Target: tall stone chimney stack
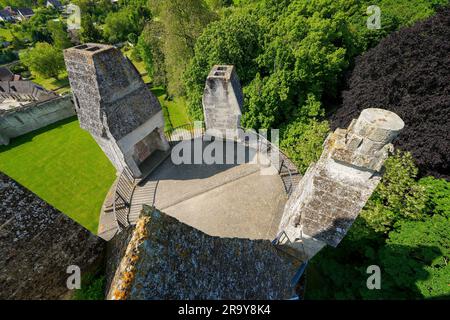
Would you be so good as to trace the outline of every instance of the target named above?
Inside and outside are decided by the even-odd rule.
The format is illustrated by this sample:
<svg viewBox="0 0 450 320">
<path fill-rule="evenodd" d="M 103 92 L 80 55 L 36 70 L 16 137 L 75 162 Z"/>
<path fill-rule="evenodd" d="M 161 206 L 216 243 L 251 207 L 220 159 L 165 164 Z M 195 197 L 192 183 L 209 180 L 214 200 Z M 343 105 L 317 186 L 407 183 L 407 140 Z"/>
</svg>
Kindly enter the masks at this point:
<svg viewBox="0 0 450 320">
<path fill-rule="evenodd" d="M 164 120 L 161 105 L 142 80 L 134 65 L 115 47 L 108 45 L 89 43 L 64 50 L 64 56 L 77 112 L 81 127 L 90 133 L 119 172 L 127 167 L 136 178 L 144 176 L 148 170 L 150 164 L 155 162 L 150 158 L 165 152 L 169 149 L 169 145 L 164 135 Z"/>
<path fill-rule="evenodd" d="M 240 127 L 241 111 L 243 103 L 243 96 L 241 86 L 234 66 L 230 65 L 215 65 L 210 72 L 207 78 L 203 96 L 203 108 L 206 127 L 206 134 L 210 136 L 220 137 L 226 138 L 226 132 L 233 133 L 233 137 L 227 137 L 233 139 L 237 137 L 238 128 Z"/>
<path fill-rule="evenodd" d="M 394 113 L 383 109 L 370 108 L 362 111 L 358 119 L 352 121 L 348 129 L 337 129 L 329 135 L 324 143 L 324 150 L 318 162 L 311 165 L 297 186 L 286 205 L 279 228 L 279 243 L 287 246 L 299 252 L 304 260 L 308 260 L 327 244 L 336 247 L 341 241 L 364 206 L 379 182 L 382 174 L 382 166 L 388 155 L 393 150 L 392 141 L 404 127 L 404 123 L 400 117 Z"/>
</svg>

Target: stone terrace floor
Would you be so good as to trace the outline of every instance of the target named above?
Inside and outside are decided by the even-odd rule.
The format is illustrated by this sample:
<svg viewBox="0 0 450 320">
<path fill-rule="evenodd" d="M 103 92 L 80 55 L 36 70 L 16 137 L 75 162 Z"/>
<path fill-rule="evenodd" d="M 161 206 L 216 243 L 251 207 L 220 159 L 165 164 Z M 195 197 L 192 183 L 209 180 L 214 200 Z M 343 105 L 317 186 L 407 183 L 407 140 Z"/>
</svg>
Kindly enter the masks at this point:
<svg viewBox="0 0 450 320">
<path fill-rule="evenodd" d="M 175 165 L 170 156 L 136 188 L 132 200 L 129 218 L 130 222 L 134 224 L 138 217 L 143 204 L 153 205 L 160 210 L 212 236 L 273 240 L 276 236 L 278 226 L 287 198 L 282 181 L 276 170 L 271 167 L 268 168 L 256 163 L 230 164 L 187 164 Z M 100 218 L 99 235 L 106 238 L 111 237 L 106 231 L 114 229 L 110 224 L 114 221 L 106 217 Z M 255 158 L 248 154 L 250 149 L 246 148 L 247 160 Z M 208 146 L 211 142 L 204 142 L 203 149 Z M 234 142 L 212 142 L 220 144 L 232 143 Z M 180 143 L 192 143 L 192 141 L 184 141 Z"/>
</svg>

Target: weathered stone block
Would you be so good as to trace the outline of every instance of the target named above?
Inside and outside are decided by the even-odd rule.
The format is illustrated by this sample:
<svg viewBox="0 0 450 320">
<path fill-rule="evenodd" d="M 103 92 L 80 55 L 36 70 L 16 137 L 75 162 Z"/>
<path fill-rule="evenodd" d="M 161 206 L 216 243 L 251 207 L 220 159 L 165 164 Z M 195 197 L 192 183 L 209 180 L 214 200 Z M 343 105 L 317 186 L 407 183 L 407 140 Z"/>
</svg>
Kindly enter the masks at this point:
<svg viewBox="0 0 450 320">
<path fill-rule="evenodd" d="M 228 65 L 215 65 L 208 76 L 205 87 L 203 97 L 203 108 L 207 135 L 221 137 L 226 137 L 227 129 L 235 133 L 232 138 L 237 137 L 237 131 L 240 126 L 241 111 L 243 103 L 243 99 L 242 90 L 234 66 Z"/>
<path fill-rule="evenodd" d="M 284 232 L 287 236 L 286 244 L 300 251 L 299 254 L 308 259 L 324 246 L 317 245 L 318 241 L 336 247 L 349 229 L 380 180 L 382 166 L 392 148 L 391 142 L 398 134 L 404 125 L 402 120 L 394 113 L 380 109 L 365 109 L 357 120 L 353 121 L 347 130 L 338 129 L 327 138 L 324 144 L 324 150 L 318 162 L 310 167 L 288 201 L 279 228 L 279 233 Z M 307 248 L 309 242 L 314 246 Z M 308 239 L 305 243 L 302 239 Z M 310 242 L 314 238 L 316 242 Z"/>
</svg>

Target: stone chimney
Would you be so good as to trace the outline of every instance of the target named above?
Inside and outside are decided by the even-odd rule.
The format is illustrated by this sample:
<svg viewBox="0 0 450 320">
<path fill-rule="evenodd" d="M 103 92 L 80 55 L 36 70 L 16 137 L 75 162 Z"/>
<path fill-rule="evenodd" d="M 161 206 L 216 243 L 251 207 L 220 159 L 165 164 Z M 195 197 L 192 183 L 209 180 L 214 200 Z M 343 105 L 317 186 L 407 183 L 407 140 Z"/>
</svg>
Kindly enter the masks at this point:
<svg viewBox="0 0 450 320">
<path fill-rule="evenodd" d="M 219 138 L 226 137 L 226 132 L 232 133 L 234 137 L 228 137 L 233 139 L 237 137 L 237 130 L 240 126 L 240 121 L 242 113 L 243 97 L 241 86 L 234 66 L 230 65 L 215 65 L 212 69 L 207 78 L 203 96 L 203 107 L 206 129 L 206 134 L 210 136 L 214 136 Z"/>
<path fill-rule="evenodd" d="M 108 45 L 89 43 L 64 50 L 64 56 L 76 109 L 81 127 L 90 133 L 119 172 L 128 167 L 135 178 L 145 176 L 154 157 L 160 153 L 169 150 L 169 145 L 164 135 L 164 120 L 161 106 L 158 100 L 150 91 L 142 80 L 139 73 L 131 62 L 115 47 Z"/>
<path fill-rule="evenodd" d="M 336 247 L 341 241 L 364 206 L 381 179 L 383 163 L 393 149 L 391 142 L 405 126 L 402 119 L 394 113 L 383 109 L 371 108 L 363 110 L 359 118 L 352 121 L 348 129 L 337 129 L 329 135 L 324 143 L 324 150 L 318 162 L 310 166 L 287 202 L 279 228 L 279 243 L 293 249 L 303 257 L 304 261 L 310 259 L 327 244 Z"/>
</svg>

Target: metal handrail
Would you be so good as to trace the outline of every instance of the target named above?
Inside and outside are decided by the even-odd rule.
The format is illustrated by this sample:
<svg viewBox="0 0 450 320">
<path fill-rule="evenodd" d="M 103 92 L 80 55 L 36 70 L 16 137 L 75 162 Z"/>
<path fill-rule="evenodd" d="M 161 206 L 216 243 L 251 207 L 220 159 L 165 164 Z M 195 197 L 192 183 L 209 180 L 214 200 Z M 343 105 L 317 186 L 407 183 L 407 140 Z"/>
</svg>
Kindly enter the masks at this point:
<svg viewBox="0 0 450 320">
<path fill-rule="evenodd" d="M 281 159 L 279 168 L 277 168 L 279 176 L 281 176 L 282 169 L 285 168 L 288 174 L 289 178 L 289 185 L 287 186 L 284 179 L 282 179 L 285 189 L 286 195 L 290 196 L 293 190 L 294 185 L 293 180 L 293 176 L 299 174 L 296 166 L 282 150 L 277 146 L 272 143 L 264 136 L 254 131 L 250 132 L 258 137 L 258 148 L 263 140 L 268 147 L 267 150 L 276 150 L 280 156 Z M 243 127 L 239 129 L 245 130 Z M 295 171 L 291 170 L 293 167 Z"/>
<path fill-rule="evenodd" d="M 174 133 L 176 133 L 176 131 L 181 129 L 189 131 L 190 135 L 190 136 L 185 138 L 191 139 L 195 138 L 196 131 L 194 130 L 199 128 L 195 128 L 193 123 L 185 123 L 185 124 L 178 126 L 177 127 L 168 129 L 164 131 L 167 140 L 168 140 L 171 147 L 181 141 L 179 140 L 175 140 Z M 202 125 L 200 136 L 203 136 L 205 132 L 204 131 L 204 125 Z M 191 134 L 194 133 L 194 136 Z"/>
<path fill-rule="evenodd" d="M 113 212 L 118 226 L 120 230 L 130 225 L 129 216 L 133 194 L 137 184 L 137 180 L 133 176 L 129 170 L 125 168 L 120 174 L 117 180 L 114 190 Z M 258 151 L 262 144 L 266 144 L 268 150 L 276 150 L 279 154 L 281 159 L 279 167 L 276 168 L 283 182 L 286 194 L 290 196 L 294 187 L 293 176 L 299 174 L 296 167 L 292 162 L 287 155 L 282 152 L 279 147 L 270 142 L 266 137 L 256 132 L 252 131 L 258 138 Z M 196 129 L 192 123 L 186 123 L 186 124 L 165 130 L 164 133 L 171 147 L 183 140 L 189 140 L 196 137 L 197 132 L 193 131 Z M 181 129 L 189 131 L 189 136 L 183 137 L 179 141 L 180 136 L 175 134 L 177 130 Z M 205 134 L 205 129 L 203 125 L 199 133 L 202 138 Z M 282 174 L 283 172 L 287 172 L 287 182 Z"/>
<path fill-rule="evenodd" d="M 267 138 L 260 134 L 252 130 L 251 133 L 257 136 L 258 140 L 258 148 L 260 147 L 261 141 L 267 145 L 269 150 L 276 150 L 280 155 L 280 166 L 276 168 L 283 182 L 286 194 L 290 196 L 293 190 L 294 185 L 293 176 L 299 174 L 296 165 L 292 163 L 288 156 L 277 146 L 270 142 Z M 176 130 L 183 129 L 188 130 L 191 134 L 195 130 L 193 123 L 188 123 L 169 129 L 164 132 L 169 143 L 172 146 L 179 142 L 179 140 L 173 140 L 173 134 Z M 281 176 L 282 172 L 287 172 L 288 178 L 289 179 L 285 179 Z M 203 124 L 201 133 L 202 137 L 205 133 L 204 122 Z M 245 128 L 240 127 L 237 129 L 245 130 Z M 186 138 L 192 139 L 193 137 L 192 135 Z"/>
<path fill-rule="evenodd" d="M 120 230 L 130 225 L 129 218 L 129 213 L 131 206 L 131 202 L 135 187 L 136 187 L 136 180 L 128 169 L 124 168 L 120 174 L 117 180 L 114 190 L 113 213 L 116 220 L 118 226 Z"/>
</svg>

